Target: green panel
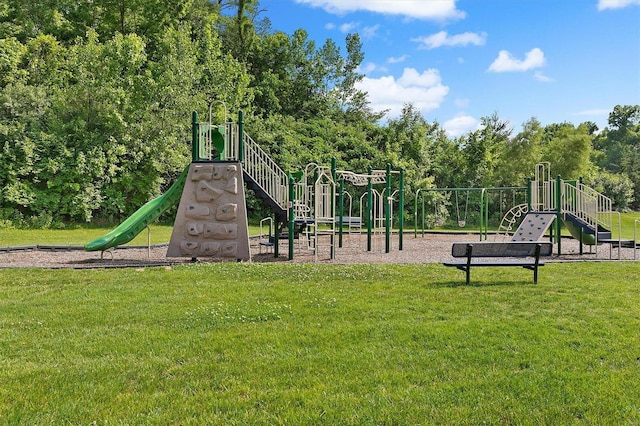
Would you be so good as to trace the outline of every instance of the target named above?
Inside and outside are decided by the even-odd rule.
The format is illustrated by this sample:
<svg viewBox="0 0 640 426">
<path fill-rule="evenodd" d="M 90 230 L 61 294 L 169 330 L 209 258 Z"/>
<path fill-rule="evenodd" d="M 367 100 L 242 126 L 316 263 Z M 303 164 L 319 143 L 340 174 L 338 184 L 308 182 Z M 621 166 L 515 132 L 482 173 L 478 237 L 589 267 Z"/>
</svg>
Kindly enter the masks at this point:
<svg viewBox="0 0 640 426">
<path fill-rule="evenodd" d="M 574 238 L 580 241 L 580 227 L 575 225 L 571 220 L 563 220 L 564 225 L 565 225 L 571 234 L 573 238 Z M 588 245 L 595 245 L 595 238 L 594 234 L 589 233 L 585 230 L 583 230 L 582 235 L 582 243 Z"/>
<path fill-rule="evenodd" d="M 141 232 L 152 222 L 168 209 L 177 204 L 180 200 L 189 169 L 188 165 L 183 172 L 169 189 L 163 194 L 145 204 L 117 227 L 103 236 L 86 244 L 83 248 L 87 251 L 103 251 L 129 242 Z"/>
<path fill-rule="evenodd" d="M 220 160 L 223 160 L 225 155 L 225 146 L 224 133 L 225 129 L 224 126 L 220 126 L 212 128 L 211 135 L 212 142 L 218 153 Z"/>
</svg>

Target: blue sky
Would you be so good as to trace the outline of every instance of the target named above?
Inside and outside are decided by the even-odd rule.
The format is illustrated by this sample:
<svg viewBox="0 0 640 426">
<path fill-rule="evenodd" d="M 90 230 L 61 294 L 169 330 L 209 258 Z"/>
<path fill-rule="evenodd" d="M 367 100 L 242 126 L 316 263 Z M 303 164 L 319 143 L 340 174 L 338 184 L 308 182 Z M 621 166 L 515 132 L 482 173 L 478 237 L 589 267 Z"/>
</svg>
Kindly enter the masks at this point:
<svg viewBox="0 0 640 426">
<path fill-rule="evenodd" d="M 535 117 L 544 125 L 552 123 L 593 121 L 601 128 L 606 127 L 608 115 L 615 105 L 640 104 L 640 0 L 260 0 L 263 16 L 272 21 L 272 29 L 291 34 L 298 28 L 304 28 L 319 47 L 330 37 L 344 50 L 345 34 L 356 32 L 360 34 L 365 56 L 360 72 L 366 76 L 360 88 L 367 91 L 373 110 L 390 109 L 387 118 L 397 117 L 404 103 L 413 102 L 428 122 L 437 121 L 454 137 L 477 128 L 481 117 L 497 113 L 501 119 L 509 121 L 517 133 L 529 118 Z"/>
</svg>

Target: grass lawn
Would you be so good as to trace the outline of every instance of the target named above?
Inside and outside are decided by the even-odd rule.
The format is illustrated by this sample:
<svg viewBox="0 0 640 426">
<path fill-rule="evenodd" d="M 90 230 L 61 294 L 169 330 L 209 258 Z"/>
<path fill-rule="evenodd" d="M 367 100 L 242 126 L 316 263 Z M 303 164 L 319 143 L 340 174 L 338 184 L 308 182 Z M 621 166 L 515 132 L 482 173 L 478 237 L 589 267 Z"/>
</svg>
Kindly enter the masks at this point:
<svg viewBox="0 0 640 426">
<path fill-rule="evenodd" d="M 195 264 L 168 269 L 161 268 L 114 270 L 2 270 L 0 279 L 0 418 L 4 424 L 378 424 L 517 424 L 521 425 L 608 424 L 640 424 L 640 263 L 630 262 L 548 264 L 541 270 L 540 285 L 531 285 L 529 272 L 514 268 L 475 270 L 473 286 L 464 285 L 462 272 L 436 265 Z"/>
<path fill-rule="evenodd" d="M 630 213 L 624 213 L 620 214 L 620 220 L 621 234 L 622 238 L 629 239 L 634 239 L 634 235 L 640 241 L 640 212 L 632 212 Z M 613 230 L 614 238 L 618 238 L 618 219 L 617 215 L 614 215 L 613 220 Z M 636 225 L 636 220 L 638 222 Z"/>
<path fill-rule="evenodd" d="M 66 229 L 24 229 L 0 228 L 0 247 L 35 245 L 72 245 L 83 246 L 90 241 L 100 237 L 113 229 L 118 225 L 96 227 L 96 226 L 71 225 Z M 151 244 L 161 244 L 170 242 L 173 224 L 157 224 L 155 223 L 150 225 L 150 234 L 144 231 L 137 235 L 128 245 L 147 245 L 150 238 Z M 249 228 L 249 236 L 260 235 L 259 226 L 251 226 Z"/>
</svg>

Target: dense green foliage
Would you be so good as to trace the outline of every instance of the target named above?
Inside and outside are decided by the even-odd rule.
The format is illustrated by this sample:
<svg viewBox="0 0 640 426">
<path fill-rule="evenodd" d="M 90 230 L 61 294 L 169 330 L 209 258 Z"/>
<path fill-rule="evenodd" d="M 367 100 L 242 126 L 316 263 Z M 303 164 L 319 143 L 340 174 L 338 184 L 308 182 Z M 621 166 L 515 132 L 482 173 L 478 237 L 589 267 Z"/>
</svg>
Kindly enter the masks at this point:
<svg viewBox="0 0 640 426">
<path fill-rule="evenodd" d="M 190 116 L 192 109 L 206 117 L 211 106 L 216 121 L 222 121 L 228 112 L 244 109 L 247 119 L 246 131 L 286 169 L 297 169 L 312 161 L 325 164 L 335 155 L 339 167 L 361 172 L 390 163 L 407 171 L 407 194 L 422 187 L 522 185 L 538 161 L 551 161 L 553 172 L 569 179 L 582 176 L 614 199 L 619 209 L 640 207 L 640 106 L 616 106 L 609 116 L 609 126 L 599 132 L 592 123 L 542 125 L 532 117 L 518 134 L 496 114 L 482 118 L 482 128 L 457 138 L 449 138 L 438 122 L 429 123 L 413 105 L 407 103 L 400 117 L 380 122 L 385 112 L 371 111 L 366 94 L 356 89 L 364 56 L 358 34 L 349 34 L 344 41 L 345 52 L 332 39 L 317 47 L 302 28 L 289 35 L 271 28 L 267 13 L 256 0 L 46 0 L 0 1 L 0 222 L 45 226 L 64 221 L 113 220 L 129 214 L 169 184 L 189 160 Z"/>
<path fill-rule="evenodd" d="M 640 348 L 637 283 L 640 278 L 638 262 L 547 264 L 538 285 L 529 284 L 530 274 L 515 269 L 474 271 L 474 286 L 465 286 L 461 272 L 438 265 L 300 265 L 227 263 L 166 268 L 86 271 L 6 270 L 0 277 L 0 416 L 5 424 L 209 424 L 213 425 L 334 424 L 415 424 L 498 425 L 637 424 L 640 420 Z"/>
</svg>

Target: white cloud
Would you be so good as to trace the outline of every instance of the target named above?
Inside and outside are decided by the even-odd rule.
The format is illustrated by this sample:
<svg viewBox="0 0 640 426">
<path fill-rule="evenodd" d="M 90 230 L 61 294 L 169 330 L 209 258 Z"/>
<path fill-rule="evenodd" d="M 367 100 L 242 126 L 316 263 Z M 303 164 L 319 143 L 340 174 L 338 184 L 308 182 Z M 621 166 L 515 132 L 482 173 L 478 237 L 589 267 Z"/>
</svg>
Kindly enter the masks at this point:
<svg viewBox="0 0 640 426">
<path fill-rule="evenodd" d="M 446 31 L 440 31 L 440 32 L 427 36 L 419 37 L 410 39 L 411 41 L 421 43 L 418 47 L 420 49 L 432 49 L 444 46 L 466 46 L 470 44 L 480 46 L 486 44 L 487 34 L 485 33 L 477 33 L 467 32 L 450 36 Z"/>
<path fill-rule="evenodd" d="M 367 92 L 372 109 L 377 111 L 388 110 L 388 118 L 394 118 L 400 116 L 404 104 L 411 103 L 423 113 L 439 108 L 449 91 L 449 87 L 442 84 L 440 74 L 437 69 L 429 69 L 419 73 L 415 68 L 405 68 L 402 75 L 397 79 L 393 76 L 385 76 L 378 78 L 365 77 L 358 85 L 358 89 Z"/>
<path fill-rule="evenodd" d="M 390 57 L 387 59 L 387 63 L 393 64 L 396 63 L 400 63 L 405 61 L 410 57 L 406 54 L 398 57 Z"/>
<path fill-rule="evenodd" d="M 457 98 L 459 99 L 455 99 L 454 103 L 459 109 L 463 109 L 467 108 L 470 102 L 469 99 L 463 98 Z"/>
<path fill-rule="evenodd" d="M 598 10 L 617 9 L 635 5 L 640 5 L 640 0 L 598 0 Z"/>
<path fill-rule="evenodd" d="M 537 81 L 544 82 L 553 82 L 556 81 L 552 78 L 547 76 L 541 72 L 540 71 L 536 71 L 538 72 L 535 72 L 534 77 Z"/>
<path fill-rule="evenodd" d="M 372 26 L 368 26 L 363 28 L 360 34 L 363 38 L 368 39 L 370 39 L 374 37 L 380 26 L 379 25 L 376 25 Z"/>
<path fill-rule="evenodd" d="M 593 117 L 597 116 L 602 117 L 608 117 L 608 116 L 611 111 L 610 109 L 592 109 L 590 110 L 585 110 L 574 113 L 571 115 L 578 116 L 588 116 Z"/>
<path fill-rule="evenodd" d="M 524 61 L 511 56 L 511 53 L 505 50 L 501 50 L 498 56 L 490 66 L 488 71 L 499 72 L 525 71 L 544 66 L 546 62 L 543 51 L 539 48 L 535 48 L 526 53 Z"/>
<path fill-rule="evenodd" d="M 473 117 L 470 116 L 463 113 L 458 115 L 451 119 L 444 122 L 442 126 L 450 137 L 457 137 L 467 133 L 477 130 L 479 127 L 479 121 Z"/>
<path fill-rule="evenodd" d="M 358 27 L 360 23 L 356 22 L 349 22 L 341 24 L 339 28 L 341 32 L 346 33 L 352 32 L 353 29 Z"/>
<path fill-rule="evenodd" d="M 374 71 L 380 73 L 384 73 L 388 72 L 388 68 L 384 66 L 377 65 L 376 63 L 372 62 L 366 62 L 368 63 L 361 64 L 356 70 L 356 72 L 361 74 L 365 74 L 365 75 L 373 73 Z"/>
<path fill-rule="evenodd" d="M 375 63 L 371 62 L 368 62 L 358 67 L 357 73 L 358 72 L 364 74 L 368 74 L 374 71 L 378 68 Z"/>
<path fill-rule="evenodd" d="M 306 4 L 315 7 L 319 7 L 330 13 L 342 15 L 347 13 L 359 11 L 366 11 L 384 14 L 405 16 L 411 18 L 429 20 L 437 20 L 460 19 L 465 17 L 465 13 L 456 8 L 456 0 L 405 0 L 383 1 L 359 0 L 294 0 L 298 3 Z"/>
<path fill-rule="evenodd" d="M 325 29 L 330 30 L 336 29 L 335 28 L 335 24 L 331 23 L 328 23 L 324 25 Z"/>
</svg>

